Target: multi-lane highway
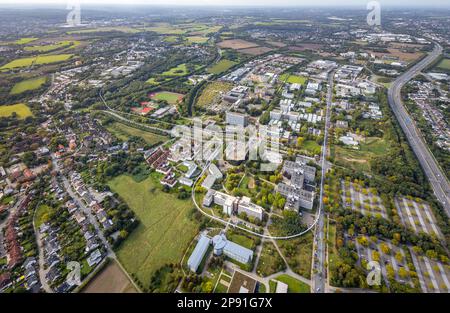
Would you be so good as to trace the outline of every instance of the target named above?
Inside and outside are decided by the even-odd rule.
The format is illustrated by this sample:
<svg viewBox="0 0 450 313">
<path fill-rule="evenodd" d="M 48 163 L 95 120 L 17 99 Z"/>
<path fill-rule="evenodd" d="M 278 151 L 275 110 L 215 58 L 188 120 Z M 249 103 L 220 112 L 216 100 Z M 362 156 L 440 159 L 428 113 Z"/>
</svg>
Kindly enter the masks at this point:
<svg viewBox="0 0 450 313">
<path fill-rule="evenodd" d="M 429 149 L 417 127 L 403 105 L 401 99 L 401 90 L 404 85 L 421 71 L 434 61 L 442 52 L 442 47 L 436 43 L 434 49 L 427 57 L 423 59 L 394 81 L 388 92 L 388 97 L 390 105 L 398 121 L 404 132 L 409 143 L 417 157 L 424 172 L 429 180 L 436 197 L 441 203 L 445 209 L 446 213 L 450 216 L 450 184 L 438 163 Z"/>
</svg>

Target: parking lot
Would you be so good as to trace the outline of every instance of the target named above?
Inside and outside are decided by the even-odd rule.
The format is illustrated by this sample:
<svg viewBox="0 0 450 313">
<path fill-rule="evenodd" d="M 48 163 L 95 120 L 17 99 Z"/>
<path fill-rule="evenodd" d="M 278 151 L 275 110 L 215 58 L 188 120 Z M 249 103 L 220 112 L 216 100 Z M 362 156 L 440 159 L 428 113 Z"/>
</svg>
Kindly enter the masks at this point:
<svg viewBox="0 0 450 313">
<path fill-rule="evenodd" d="M 341 181 L 343 191 L 342 196 L 343 203 L 346 207 L 356 211 L 360 212 L 364 215 L 371 215 L 388 219 L 387 211 L 382 202 L 381 198 L 378 196 L 377 191 L 372 188 L 365 188 L 358 183 L 346 181 Z"/>
<path fill-rule="evenodd" d="M 425 293 L 439 293 L 441 292 L 446 293 L 450 292 L 450 271 L 449 266 L 420 255 L 415 254 L 411 248 L 410 250 L 413 262 L 415 267 L 422 291 Z"/>
<path fill-rule="evenodd" d="M 417 233 L 422 232 L 442 238 L 444 238 L 439 228 L 435 217 L 429 205 L 420 199 L 396 198 L 395 203 L 400 220 L 403 225 L 413 230 Z"/>
</svg>

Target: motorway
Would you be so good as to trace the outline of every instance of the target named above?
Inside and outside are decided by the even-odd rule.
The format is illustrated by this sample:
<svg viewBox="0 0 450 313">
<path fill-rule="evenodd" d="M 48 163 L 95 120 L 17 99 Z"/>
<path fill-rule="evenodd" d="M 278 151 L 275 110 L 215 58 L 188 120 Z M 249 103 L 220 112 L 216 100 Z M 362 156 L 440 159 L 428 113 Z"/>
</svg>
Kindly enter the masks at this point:
<svg viewBox="0 0 450 313">
<path fill-rule="evenodd" d="M 313 255 L 312 260 L 312 273 L 311 278 L 312 288 L 312 292 L 321 293 L 325 292 L 326 271 L 325 270 L 325 254 L 326 246 L 324 234 L 324 220 L 323 197 L 323 192 L 325 177 L 325 175 L 328 169 L 327 154 L 328 150 L 327 146 L 328 140 L 328 130 L 330 127 L 330 114 L 332 102 L 334 72 L 331 72 L 328 77 L 327 98 L 327 102 L 324 135 L 324 140 L 322 149 L 321 166 L 321 176 L 319 200 L 318 219 L 315 230 Z"/>
<path fill-rule="evenodd" d="M 442 47 L 437 42 L 432 52 L 425 58 L 413 66 L 406 72 L 395 80 L 388 91 L 388 95 L 389 103 L 412 149 L 416 155 L 425 174 L 429 180 L 435 195 L 444 208 L 448 216 L 450 216 L 450 184 L 438 163 L 429 149 L 417 127 L 403 105 L 401 99 L 401 90 L 404 85 L 435 60 L 443 51 Z"/>
</svg>

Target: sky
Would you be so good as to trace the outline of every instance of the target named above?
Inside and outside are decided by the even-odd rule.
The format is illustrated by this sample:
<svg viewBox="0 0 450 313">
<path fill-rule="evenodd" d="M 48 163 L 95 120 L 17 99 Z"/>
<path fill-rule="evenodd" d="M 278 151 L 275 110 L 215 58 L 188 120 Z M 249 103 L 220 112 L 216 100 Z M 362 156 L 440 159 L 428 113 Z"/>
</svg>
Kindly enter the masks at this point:
<svg viewBox="0 0 450 313">
<path fill-rule="evenodd" d="M 365 7 L 370 0 L 318 0 L 314 1 L 308 0 L 129 0 L 125 1 L 121 0 L 78 0 L 82 4 L 99 4 L 103 5 L 118 4 L 123 4 L 134 5 L 138 4 L 169 5 L 208 5 L 235 6 L 239 5 L 258 6 L 345 6 L 352 6 Z M 425 1 L 421 0 L 379 0 L 381 6 L 423 6 L 446 7 L 450 6 L 450 0 L 429 0 Z M 35 4 L 46 3 L 65 5 L 69 2 L 77 0 L 0 0 L 0 4 L 12 4 L 31 3 Z"/>
</svg>

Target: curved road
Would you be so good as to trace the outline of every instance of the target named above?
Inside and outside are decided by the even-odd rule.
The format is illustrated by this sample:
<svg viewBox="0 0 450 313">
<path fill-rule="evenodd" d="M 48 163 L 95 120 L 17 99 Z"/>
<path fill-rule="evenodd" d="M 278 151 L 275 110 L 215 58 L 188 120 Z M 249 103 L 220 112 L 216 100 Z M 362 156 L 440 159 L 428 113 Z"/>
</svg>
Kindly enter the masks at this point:
<svg viewBox="0 0 450 313">
<path fill-rule="evenodd" d="M 404 107 L 401 100 L 401 90 L 404 85 L 421 71 L 434 61 L 443 51 L 442 47 L 436 43 L 435 47 L 431 53 L 398 78 L 397 78 L 388 91 L 388 97 L 390 105 L 398 121 L 404 132 L 409 143 L 417 157 L 424 172 L 429 180 L 436 197 L 442 204 L 448 216 L 450 216 L 450 185 L 444 173 L 423 139 L 420 132 Z"/>
</svg>

